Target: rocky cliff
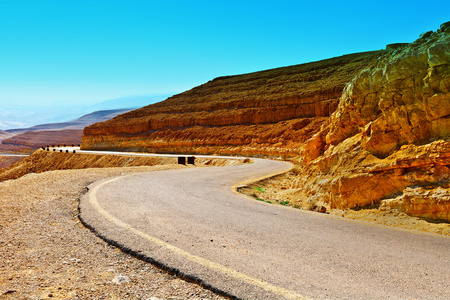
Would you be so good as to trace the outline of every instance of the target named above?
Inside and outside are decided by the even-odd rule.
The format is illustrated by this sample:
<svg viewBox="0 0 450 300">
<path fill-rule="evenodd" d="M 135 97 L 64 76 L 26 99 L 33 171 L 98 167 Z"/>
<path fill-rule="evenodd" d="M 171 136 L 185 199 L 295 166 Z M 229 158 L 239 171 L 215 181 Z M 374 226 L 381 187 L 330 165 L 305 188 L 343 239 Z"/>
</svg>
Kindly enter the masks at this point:
<svg viewBox="0 0 450 300">
<path fill-rule="evenodd" d="M 306 142 L 302 157 L 303 171 L 299 177 L 300 187 L 298 193 L 299 202 L 319 202 L 334 208 L 346 208 L 361 207 L 373 204 L 380 205 L 383 210 L 395 209 L 414 215 L 436 219 L 450 221 L 450 194 L 449 189 L 450 171 L 450 22 L 442 25 L 439 30 L 422 34 L 419 39 L 410 44 L 400 45 L 382 56 L 376 65 L 363 71 L 349 82 L 344 89 L 337 109 L 319 132 Z"/>
<path fill-rule="evenodd" d="M 82 149 L 115 149 L 166 152 L 234 154 L 280 156 L 291 157 L 299 155 L 301 144 L 312 136 L 336 109 L 345 84 L 353 78 L 363 69 L 376 63 L 383 51 L 376 51 L 349 55 L 317 62 L 241 75 L 217 78 L 205 84 L 156 104 L 121 115 L 109 121 L 95 124 L 85 128 L 82 143 Z"/>
<path fill-rule="evenodd" d="M 388 45 L 384 51 L 355 54 L 308 64 L 236 76 L 222 77 L 156 104 L 117 117 L 112 120 L 85 128 L 82 143 L 83 149 L 118 149 L 171 152 L 213 153 L 294 157 L 299 166 L 289 194 L 295 197 L 294 205 L 347 209 L 370 206 L 385 210 L 396 210 L 427 218 L 450 221 L 450 139 L 450 22 L 442 25 L 439 30 L 424 33 L 414 43 Z"/>
</svg>

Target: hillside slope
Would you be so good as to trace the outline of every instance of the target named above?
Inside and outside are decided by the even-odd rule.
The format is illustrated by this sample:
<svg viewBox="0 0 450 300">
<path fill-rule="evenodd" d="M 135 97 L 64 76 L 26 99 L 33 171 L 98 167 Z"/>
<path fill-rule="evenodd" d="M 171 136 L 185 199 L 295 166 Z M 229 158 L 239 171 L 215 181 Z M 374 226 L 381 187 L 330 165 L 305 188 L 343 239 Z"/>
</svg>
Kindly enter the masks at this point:
<svg viewBox="0 0 450 300">
<path fill-rule="evenodd" d="M 369 207 L 385 211 L 401 212 L 430 219 L 450 222 L 450 22 L 441 25 L 440 29 L 424 33 L 414 43 L 388 45 L 387 50 L 355 54 L 312 63 L 241 75 L 217 78 L 205 84 L 161 102 L 85 128 L 82 143 L 83 149 L 118 149 L 171 152 L 213 153 L 294 157 L 299 166 L 289 188 L 276 196 L 288 200 L 292 205 L 305 208 L 346 209 Z"/>
<path fill-rule="evenodd" d="M 342 94 L 337 110 L 315 135 L 306 142 L 299 160 L 303 164 L 293 181 L 290 192 L 285 194 L 294 205 L 299 207 L 324 206 L 333 209 L 343 209 L 363 207 L 377 208 L 383 211 L 401 212 L 430 219 L 450 222 L 450 21 L 435 32 L 425 32 L 416 42 L 398 47 L 380 58 L 376 66 L 366 69 L 347 84 Z"/>
<path fill-rule="evenodd" d="M 5 131 L 0 130 L 0 141 L 7 138 L 11 137 L 13 134 L 9 133 Z"/>
<path fill-rule="evenodd" d="M 16 135 L 12 137 L 5 139 L 1 142 L 5 146 L 11 145 L 14 146 L 22 146 L 29 147 L 33 149 L 48 145 L 57 144 L 78 145 L 81 143 L 82 129 L 75 129 L 71 130 L 62 130 L 40 131 L 31 131 Z M 0 151 L 2 148 L 0 146 Z"/>
<path fill-rule="evenodd" d="M 205 153 L 286 156 L 297 156 L 302 143 L 307 140 L 336 109 L 344 86 L 363 69 L 374 64 L 383 51 L 376 51 L 349 55 L 306 64 L 235 76 L 220 77 L 202 85 L 158 103 L 121 115 L 109 121 L 95 124 L 85 128 L 82 143 L 82 149 L 100 149 L 133 150 L 172 153 Z"/>
</svg>

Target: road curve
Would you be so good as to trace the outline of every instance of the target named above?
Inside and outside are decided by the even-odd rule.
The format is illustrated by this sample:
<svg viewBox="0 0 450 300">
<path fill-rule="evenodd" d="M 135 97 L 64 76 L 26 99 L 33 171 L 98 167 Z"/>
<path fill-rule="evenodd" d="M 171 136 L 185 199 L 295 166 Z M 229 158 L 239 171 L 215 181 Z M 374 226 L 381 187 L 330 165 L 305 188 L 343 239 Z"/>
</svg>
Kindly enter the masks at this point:
<svg viewBox="0 0 450 300">
<path fill-rule="evenodd" d="M 92 184 L 89 192 L 80 201 L 80 218 L 100 235 L 143 258 L 174 270 L 178 273 L 233 296 L 246 299 L 450 299 L 450 260 L 450 239 L 442 236 L 395 229 L 269 204 L 252 200 L 233 192 L 232 187 L 246 180 L 284 171 L 292 167 L 284 162 L 255 159 L 254 163 L 230 167 L 189 168 L 154 172 L 114 178 Z"/>
</svg>

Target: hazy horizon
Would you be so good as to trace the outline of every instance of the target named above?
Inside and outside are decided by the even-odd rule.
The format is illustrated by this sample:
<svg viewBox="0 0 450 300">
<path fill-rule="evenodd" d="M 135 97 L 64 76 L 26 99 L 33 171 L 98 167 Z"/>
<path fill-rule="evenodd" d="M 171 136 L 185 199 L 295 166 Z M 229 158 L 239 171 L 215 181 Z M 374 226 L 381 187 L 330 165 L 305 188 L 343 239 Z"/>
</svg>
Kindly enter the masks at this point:
<svg viewBox="0 0 450 300">
<path fill-rule="evenodd" d="M 118 98 L 105 101 L 101 101 L 90 104 L 77 105 L 77 103 L 62 104 L 28 105 L 18 105 L 10 104 L 2 105 L 0 112 L 0 130 L 4 130 L 26 128 L 42 124 L 63 122 L 75 120 L 85 115 L 96 111 L 103 110 L 138 108 L 165 100 L 173 94 L 165 94 L 163 95 L 142 95 Z"/>
<path fill-rule="evenodd" d="M 413 42 L 421 33 L 439 28 L 440 24 L 449 21 L 450 2 L 429 0 L 426 5 L 418 1 L 378 1 L 374 4 L 357 1 L 239 1 L 235 0 L 221 1 L 174 1 L 110 0 L 46 1 L 16 0 L 0 2 L 1 47 L 0 52 L 0 130 L 35 122 L 43 123 L 37 119 L 55 119 L 59 113 L 63 119 L 65 112 L 75 113 L 77 109 L 112 99 L 141 95 L 177 94 L 220 76 L 241 74 L 310 62 L 353 53 L 383 49 L 388 43 Z M 424 14 L 428 7 L 433 8 L 432 13 Z"/>
</svg>

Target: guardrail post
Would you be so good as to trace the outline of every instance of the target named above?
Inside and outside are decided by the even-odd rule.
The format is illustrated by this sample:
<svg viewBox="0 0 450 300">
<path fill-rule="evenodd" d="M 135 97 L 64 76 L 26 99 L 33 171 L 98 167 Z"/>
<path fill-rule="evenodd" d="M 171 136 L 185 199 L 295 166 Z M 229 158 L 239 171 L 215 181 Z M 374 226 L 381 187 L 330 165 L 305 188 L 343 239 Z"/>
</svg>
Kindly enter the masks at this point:
<svg viewBox="0 0 450 300">
<path fill-rule="evenodd" d="M 181 164 L 186 165 L 186 157 L 178 157 L 178 164 Z"/>
<path fill-rule="evenodd" d="M 188 157 L 187 159 L 187 163 L 190 164 L 195 165 L 195 157 L 191 156 L 193 157 Z"/>
</svg>

